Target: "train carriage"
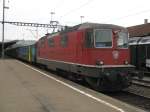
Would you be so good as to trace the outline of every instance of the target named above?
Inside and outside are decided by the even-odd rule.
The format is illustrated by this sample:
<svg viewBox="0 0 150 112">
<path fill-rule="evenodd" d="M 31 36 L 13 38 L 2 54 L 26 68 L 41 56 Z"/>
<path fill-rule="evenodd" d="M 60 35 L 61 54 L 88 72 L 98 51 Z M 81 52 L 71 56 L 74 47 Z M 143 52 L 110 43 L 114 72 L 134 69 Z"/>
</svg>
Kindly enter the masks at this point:
<svg viewBox="0 0 150 112">
<path fill-rule="evenodd" d="M 118 25 L 104 24 L 88 23 L 84 23 L 71 28 L 69 28 L 63 31 L 46 35 L 40 39 L 37 43 L 37 62 L 41 64 L 45 65 L 49 68 L 55 70 L 61 70 L 69 72 L 70 75 L 82 77 L 94 88 L 101 91 L 117 91 L 127 87 L 131 84 L 130 76 L 130 72 L 134 69 L 134 66 L 130 65 L 130 56 L 128 46 L 128 31 L 124 27 L 116 26 Z"/>
<path fill-rule="evenodd" d="M 141 65 L 138 65 L 142 67 L 140 68 L 146 68 L 150 69 L 150 36 L 148 36 L 143 38 L 139 41 L 138 50 L 139 56 L 138 54 L 139 57 L 139 62 L 140 60 L 139 64 Z"/>
<path fill-rule="evenodd" d="M 23 60 L 26 61 L 33 63 L 36 61 L 36 48 L 34 43 L 33 45 L 31 45 L 21 46 L 17 48 L 18 56 L 18 58 Z"/>
<path fill-rule="evenodd" d="M 15 57 L 15 58 L 23 60 L 31 63 L 35 63 L 36 61 L 36 46 L 35 41 L 29 41 L 21 40 L 19 41 L 15 44 L 11 46 L 8 48 L 7 47 L 6 53 L 8 56 Z"/>
<path fill-rule="evenodd" d="M 129 41 L 130 55 L 131 64 L 135 66 L 137 70 L 138 68 L 137 64 L 138 66 L 138 59 L 139 61 L 138 57 L 138 53 L 137 52 L 138 48 L 138 44 L 141 38 L 142 37 L 132 37 L 134 38 L 130 38 Z"/>
<path fill-rule="evenodd" d="M 131 37 L 129 42 L 130 46 L 131 56 L 131 63 L 136 66 L 136 69 L 141 70 L 142 70 L 146 71 L 150 69 L 150 36 L 146 36 L 144 37 Z"/>
</svg>

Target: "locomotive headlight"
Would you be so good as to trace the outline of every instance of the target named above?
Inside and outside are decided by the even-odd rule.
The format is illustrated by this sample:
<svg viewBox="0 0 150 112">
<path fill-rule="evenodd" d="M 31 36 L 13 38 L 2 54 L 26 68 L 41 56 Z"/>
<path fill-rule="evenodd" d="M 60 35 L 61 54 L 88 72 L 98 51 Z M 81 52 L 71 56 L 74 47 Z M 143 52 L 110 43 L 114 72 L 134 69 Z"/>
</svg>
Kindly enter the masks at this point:
<svg viewBox="0 0 150 112">
<path fill-rule="evenodd" d="M 127 60 L 126 61 L 125 59 L 124 64 L 128 65 L 126 64 L 129 64 Z"/>
<path fill-rule="evenodd" d="M 96 65 L 103 65 L 105 63 L 103 61 L 97 60 L 96 63 Z"/>
<path fill-rule="evenodd" d="M 102 61 L 99 62 L 101 66 L 102 65 L 105 63 Z"/>
</svg>

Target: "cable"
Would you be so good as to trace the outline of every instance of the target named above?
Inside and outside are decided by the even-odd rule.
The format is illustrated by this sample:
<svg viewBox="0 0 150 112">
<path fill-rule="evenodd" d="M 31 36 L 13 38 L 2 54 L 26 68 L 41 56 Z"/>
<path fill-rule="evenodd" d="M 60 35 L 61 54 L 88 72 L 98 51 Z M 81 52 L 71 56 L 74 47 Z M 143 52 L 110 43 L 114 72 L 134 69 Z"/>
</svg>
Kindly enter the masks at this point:
<svg viewBox="0 0 150 112">
<path fill-rule="evenodd" d="M 106 23 L 110 21 L 114 21 L 118 20 L 123 19 L 134 16 L 137 15 L 135 16 L 145 13 L 150 12 L 150 9 L 146 9 L 148 10 L 145 10 L 131 14 L 124 16 L 112 19 L 109 20 L 104 23 Z"/>
<path fill-rule="evenodd" d="M 74 9 L 71 10 L 64 14 L 65 15 L 60 16 L 60 19 L 63 17 L 73 13 L 74 12 L 75 12 L 84 7 L 90 3 L 94 1 L 95 0 L 88 0 L 87 2 Z"/>
<path fill-rule="evenodd" d="M 56 8 L 57 10 L 64 5 L 61 4 L 63 4 L 65 0 L 59 0 L 53 9 L 55 10 Z"/>
</svg>

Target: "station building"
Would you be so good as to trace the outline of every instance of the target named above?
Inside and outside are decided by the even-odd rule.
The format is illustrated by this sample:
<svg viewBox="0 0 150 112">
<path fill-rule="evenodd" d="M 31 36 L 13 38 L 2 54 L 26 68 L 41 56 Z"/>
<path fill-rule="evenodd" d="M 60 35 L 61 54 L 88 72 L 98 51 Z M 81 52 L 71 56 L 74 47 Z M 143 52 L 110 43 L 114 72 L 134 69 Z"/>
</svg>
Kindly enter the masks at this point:
<svg viewBox="0 0 150 112">
<path fill-rule="evenodd" d="M 148 19 L 145 19 L 144 22 L 144 24 L 142 24 L 134 26 L 127 27 L 127 28 L 129 32 L 129 37 L 141 37 L 150 36 L 150 23 L 148 23 Z"/>
</svg>

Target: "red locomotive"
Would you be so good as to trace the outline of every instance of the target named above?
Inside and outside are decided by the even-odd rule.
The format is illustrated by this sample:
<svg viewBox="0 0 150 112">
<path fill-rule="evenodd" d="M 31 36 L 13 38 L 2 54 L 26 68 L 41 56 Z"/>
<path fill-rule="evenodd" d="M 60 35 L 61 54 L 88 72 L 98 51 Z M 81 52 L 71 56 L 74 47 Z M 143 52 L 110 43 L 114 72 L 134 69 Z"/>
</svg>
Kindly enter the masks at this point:
<svg viewBox="0 0 150 112">
<path fill-rule="evenodd" d="M 108 24 L 85 23 L 69 28 L 67 28 L 63 31 L 46 35 L 40 39 L 37 43 L 37 62 L 42 64 L 53 70 L 67 71 L 69 75 L 75 78 L 82 78 L 86 80 L 92 87 L 100 91 L 118 91 L 123 89 L 127 87 L 131 84 L 131 77 L 130 72 L 134 67 L 130 65 L 130 61 L 128 45 L 128 32 L 126 28 L 120 26 Z"/>
</svg>

